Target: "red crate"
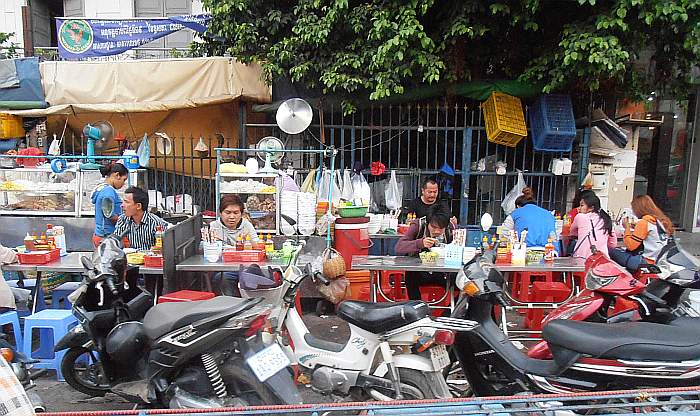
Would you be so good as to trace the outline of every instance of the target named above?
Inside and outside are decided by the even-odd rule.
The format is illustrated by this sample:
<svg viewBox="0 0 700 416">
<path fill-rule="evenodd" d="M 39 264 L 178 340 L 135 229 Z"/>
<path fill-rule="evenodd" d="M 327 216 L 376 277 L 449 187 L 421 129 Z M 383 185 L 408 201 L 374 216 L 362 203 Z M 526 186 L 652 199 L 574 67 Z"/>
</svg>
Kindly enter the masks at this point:
<svg viewBox="0 0 700 416">
<path fill-rule="evenodd" d="M 161 255 L 146 255 L 144 258 L 144 267 L 151 268 L 163 268 L 163 256 Z"/>
<path fill-rule="evenodd" d="M 229 250 L 223 250 L 223 258 L 224 262 L 259 262 L 265 260 L 266 256 L 264 251 L 252 250 L 243 250 L 239 251 Z"/>
<path fill-rule="evenodd" d="M 18 259 L 20 264 L 44 264 L 59 260 L 60 256 L 60 249 L 55 249 L 53 250 L 49 250 L 33 251 L 25 253 L 18 253 Z"/>
<path fill-rule="evenodd" d="M 205 300 L 211 299 L 215 297 L 215 293 L 208 292 L 185 290 L 174 292 L 163 295 L 158 298 L 158 303 L 173 302 L 187 302 Z"/>
</svg>

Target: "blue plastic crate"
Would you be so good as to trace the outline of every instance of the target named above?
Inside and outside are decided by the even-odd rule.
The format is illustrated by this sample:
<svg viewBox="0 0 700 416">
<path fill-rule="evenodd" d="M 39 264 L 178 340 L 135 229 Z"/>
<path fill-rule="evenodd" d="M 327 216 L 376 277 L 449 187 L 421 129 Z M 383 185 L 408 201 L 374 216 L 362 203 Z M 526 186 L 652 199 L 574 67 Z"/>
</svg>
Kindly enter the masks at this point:
<svg viewBox="0 0 700 416">
<path fill-rule="evenodd" d="M 532 141 L 534 150 L 548 152 L 567 152 L 571 151 L 573 141 L 576 136 L 576 129 L 571 100 L 568 95 L 552 94 L 540 95 L 535 102 L 529 109 L 529 117 Z"/>
</svg>

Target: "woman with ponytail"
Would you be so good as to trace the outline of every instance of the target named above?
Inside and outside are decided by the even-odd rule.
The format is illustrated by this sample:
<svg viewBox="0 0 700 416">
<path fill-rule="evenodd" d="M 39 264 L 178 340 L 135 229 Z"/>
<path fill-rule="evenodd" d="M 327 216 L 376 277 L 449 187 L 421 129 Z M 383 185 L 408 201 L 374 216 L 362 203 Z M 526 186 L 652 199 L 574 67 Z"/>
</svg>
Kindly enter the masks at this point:
<svg viewBox="0 0 700 416">
<path fill-rule="evenodd" d="M 581 195 L 579 207 L 579 214 L 575 217 L 570 229 L 570 235 L 577 235 L 577 244 L 571 256 L 575 257 L 588 258 L 592 253 L 591 246 L 595 246 L 598 251 L 602 252 L 607 256 L 609 246 L 615 247 L 617 241 L 615 233 L 613 229 L 613 222 L 609 215 L 601 207 L 600 199 L 592 192 L 588 192 Z"/>
<path fill-rule="evenodd" d="M 113 233 L 115 229 L 115 225 L 118 218 L 122 211 L 122 201 L 116 191 L 123 187 L 128 178 L 128 171 L 123 164 L 117 162 L 101 167 L 100 171 L 105 180 L 93 190 L 91 197 L 92 202 L 95 206 L 95 229 L 93 237 L 93 243 L 95 247 L 99 246 L 103 238 Z"/>
</svg>

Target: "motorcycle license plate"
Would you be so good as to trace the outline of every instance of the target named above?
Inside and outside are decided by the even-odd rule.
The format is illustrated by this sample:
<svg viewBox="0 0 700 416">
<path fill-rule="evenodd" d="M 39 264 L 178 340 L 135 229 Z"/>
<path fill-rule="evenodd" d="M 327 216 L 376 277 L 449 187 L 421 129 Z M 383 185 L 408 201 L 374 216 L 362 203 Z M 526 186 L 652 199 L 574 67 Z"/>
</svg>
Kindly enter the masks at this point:
<svg viewBox="0 0 700 416">
<path fill-rule="evenodd" d="M 434 367 L 437 371 L 446 367 L 450 364 L 450 358 L 445 345 L 438 345 L 430 348 L 430 356 Z"/>
<path fill-rule="evenodd" d="M 291 364 L 289 359 L 278 344 L 275 343 L 258 352 L 246 360 L 247 363 L 260 382 L 263 382 L 274 375 L 278 372 Z"/>
</svg>

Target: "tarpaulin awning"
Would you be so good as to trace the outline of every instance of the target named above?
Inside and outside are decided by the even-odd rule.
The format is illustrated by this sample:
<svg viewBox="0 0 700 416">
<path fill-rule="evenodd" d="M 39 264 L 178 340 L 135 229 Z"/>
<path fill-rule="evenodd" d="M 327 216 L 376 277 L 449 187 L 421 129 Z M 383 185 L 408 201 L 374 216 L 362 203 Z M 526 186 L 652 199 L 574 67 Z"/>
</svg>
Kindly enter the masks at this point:
<svg viewBox="0 0 700 416">
<path fill-rule="evenodd" d="M 254 102 L 264 103 L 271 101 L 271 88 L 262 81 L 260 67 L 255 64 L 245 65 L 232 58 L 220 57 L 209 58 L 111 61 L 47 62 L 39 64 L 46 99 L 51 106 L 45 109 L 9 111 L 14 114 L 25 116 L 38 116 L 91 113 L 124 113 L 166 111 L 229 102 L 242 98 Z"/>
<path fill-rule="evenodd" d="M 4 82 L 0 88 L 0 108 L 7 109 L 43 108 L 47 107 L 42 86 L 38 58 L 23 58 L 19 59 L 2 60 L 2 69 Z"/>
</svg>

